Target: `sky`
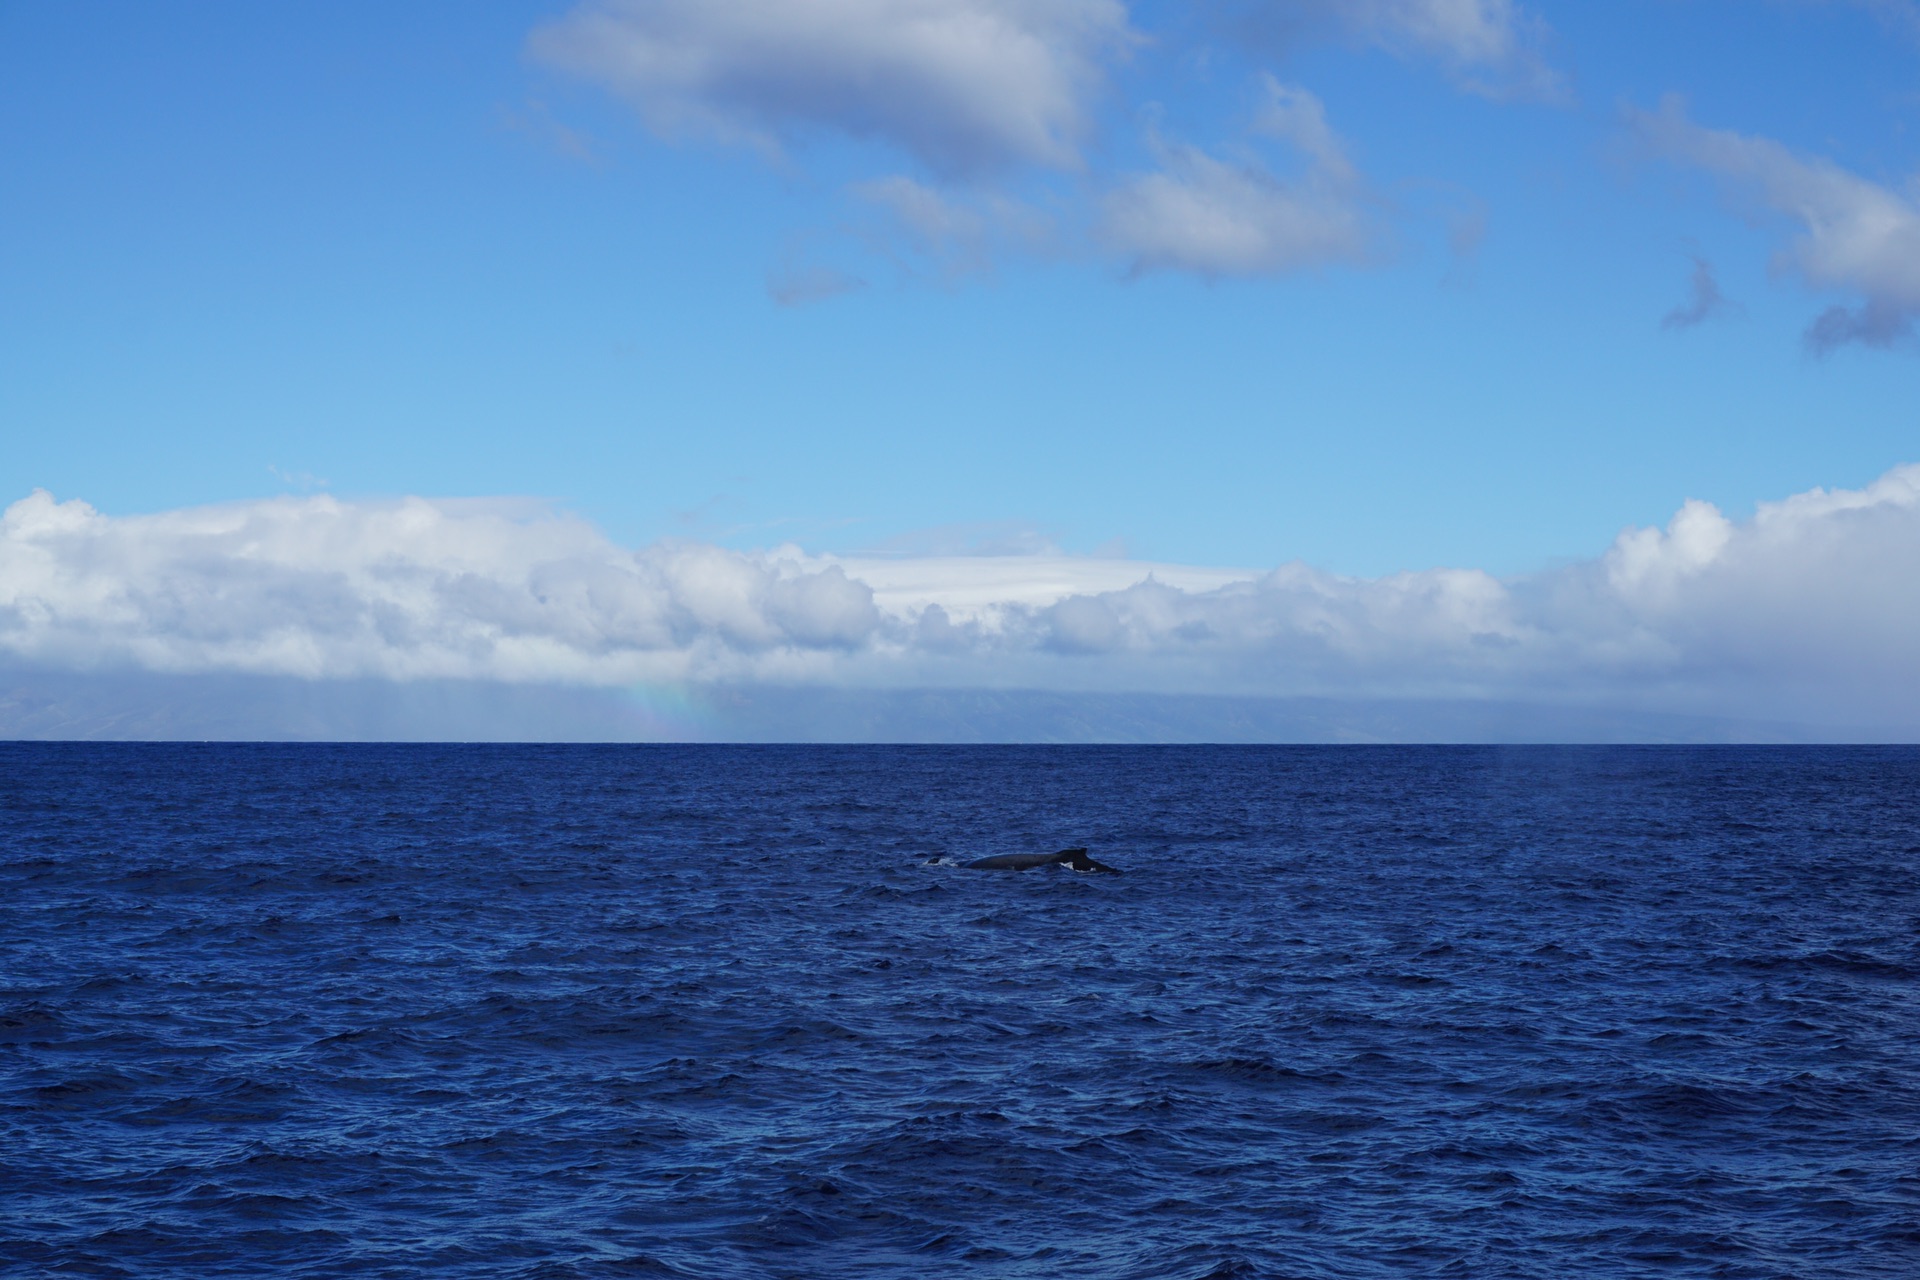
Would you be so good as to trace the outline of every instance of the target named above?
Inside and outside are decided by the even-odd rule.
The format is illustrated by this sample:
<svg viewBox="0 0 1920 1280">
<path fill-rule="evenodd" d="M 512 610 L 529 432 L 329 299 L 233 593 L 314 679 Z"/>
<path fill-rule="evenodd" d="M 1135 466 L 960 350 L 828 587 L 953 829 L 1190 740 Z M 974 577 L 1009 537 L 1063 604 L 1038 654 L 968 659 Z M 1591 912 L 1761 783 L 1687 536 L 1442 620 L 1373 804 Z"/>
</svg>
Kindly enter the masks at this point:
<svg viewBox="0 0 1920 1280">
<path fill-rule="evenodd" d="M 706 687 L 1016 689 L 1113 694 L 1503 699 L 1920 731 L 1920 660 L 1909 656 L 1920 557 L 1920 5 L 1901 0 L 1621 0 L 1606 5 L 1485 0 L 709 0 L 287 5 L 0 1 L 0 663 L 28 671 L 587 687 L 669 698 Z"/>
</svg>

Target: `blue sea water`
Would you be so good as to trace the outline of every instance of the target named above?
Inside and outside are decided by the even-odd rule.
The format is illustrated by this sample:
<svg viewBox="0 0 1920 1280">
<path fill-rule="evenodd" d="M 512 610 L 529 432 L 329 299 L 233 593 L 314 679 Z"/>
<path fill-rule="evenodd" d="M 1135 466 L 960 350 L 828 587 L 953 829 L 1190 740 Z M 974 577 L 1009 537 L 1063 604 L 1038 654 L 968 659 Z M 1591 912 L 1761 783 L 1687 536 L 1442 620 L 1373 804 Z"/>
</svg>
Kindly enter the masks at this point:
<svg viewBox="0 0 1920 1280">
<path fill-rule="evenodd" d="M 551 747 L 0 744 L 0 1274 L 25 1276 L 874 1277 L 1920 1277 L 1920 752 L 1906 749 Z M 1124 875 L 962 870 L 958 858 L 1084 844 Z"/>
</svg>

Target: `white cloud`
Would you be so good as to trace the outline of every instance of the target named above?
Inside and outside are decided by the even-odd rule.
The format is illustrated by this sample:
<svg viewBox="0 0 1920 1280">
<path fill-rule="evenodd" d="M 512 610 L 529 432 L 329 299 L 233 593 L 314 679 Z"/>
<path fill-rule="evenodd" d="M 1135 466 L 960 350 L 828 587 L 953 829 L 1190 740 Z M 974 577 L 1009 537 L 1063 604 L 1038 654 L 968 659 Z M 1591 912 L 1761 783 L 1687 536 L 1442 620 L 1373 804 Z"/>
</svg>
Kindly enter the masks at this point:
<svg viewBox="0 0 1920 1280">
<path fill-rule="evenodd" d="M 587 524 L 520 505 L 492 502 L 345 503 L 329 497 L 286 498 L 117 519 L 39 491 L 11 506 L 0 521 L 0 649 L 24 659 L 65 665 L 138 667 L 161 671 L 230 671 L 320 677 L 442 677 L 604 683 L 728 672 L 803 672 L 832 652 L 865 643 L 880 621 L 869 590 L 834 567 L 806 568 L 777 556 L 749 556 L 695 543 L 664 543 L 635 554 L 613 546 Z"/>
<path fill-rule="evenodd" d="M 666 137 L 702 136 L 774 149 L 813 130 L 881 140 L 904 149 L 938 172 L 966 177 L 1019 165 L 1077 168 L 1106 64 L 1136 41 L 1121 0 L 654 0 L 591 0 L 531 36 L 534 54 L 553 67 L 599 82 L 632 101 L 650 127 Z"/>
<path fill-rule="evenodd" d="M 1774 683 L 1816 696 L 1848 700 L 1859 713 L 1871 712 L 1876 701 L 1920 711 L 1920 649 L 1911 640 L 1920 630 L 1920 529 L 1920 465 L 1895 469 L 1862 490 L 1814 490 L 1760 506 L 1751 522 L 1733 523 L 1705 503 L 1688 503 L 1662 534 L 1639 530 L 1623 534 L 1605 560 L 1607 574 L 1633 627 L 1672 646 L 1674 674 L 1704 681 Z"/>
<path fill-rule="evenodd" d="M 1898 192 L 1858 176 L 1824 158 L 1802 156 L 1772 139 L 1701 127 L 1690 120 L 1681 99 L 1669 95 L 1655 112 L 1628 111 L 1629 125 L 1644 142 L 1671 159 L 1706 170 L 1738 192 L 1756 197 L 1766 208 L 1799 224 L 1802 232 L 1776 257 L 1778 267 L 1796 273 L 1812 288 L 1853 293 L 1861 299 L 1855 306 L 1834 305 L 1815 320 L 1806 334 L 1809 347 L 1823 353 L 1850 341 L 1885 347 L 1911 336 L 1914 317 L 1920 314 L 1920 204 L 1913 195 Z"/>
<path fill-rule="evenodd" d="M 1904 466 L 1860 490 L 1810 490 L 1735 521 L 1705 502 L 1688 501 L 1664 528 L 1628 529 L 1597 559 L 1507 581 L 1473 569 L 1438 569 L 1357 580 L 1294 564 L 1263 573 L 1053 555 L 835 559 L 784 548 L 750 555 L 692 542 L 623 550 L 581 521 L 503 502 L 347 502 L 319 495 L 119 518 L 36 492 L 0 517 L 0 656 L 39 667 L 616 685 L 640 681 L 750 681 L 872 687 L 1020 688 L 1125 692 L 1481 698 L 1920 727 L 1920 466 Z"/>
<path fill-rule="evenodd" d="M 1565 91 L 1564 80 L 1543 61 L 1534 46 L 1542 27 L 1510 0 L 1344 0 L 1339 6 L 1352 26 L 1387 48 L 1436 58 L 1452 69 L 1464 87 L 1492 96 L 1557 97 Z"/>
<path fill-rule="evenodd" d="M 1160 168 L 1124 181 L 1105 196 L 1100 235 L 1106 247 L 1131 261 L 1135 271 L 1181 270 L 1212 278 L 1282 273 L 1337 262 L 1357 263 L 1365 260 L 1372 236 L 1361 181 L 1328 123 L 1321 102 L 1308 91 L 1266 78 L 1267 101 L 1254 120 L 1254 132 L 1288 143 L 1308 162 L 1304 174 L 1284 179 L 1252 154 L 1228 161 L 1187 145 L 1154 138 L 1150 141 Z"/>
<path fill-rule="evenodd" d="M 847 184 L 853 199 L 885 216 L 880 231 L 860 219 L 836 233 L 914 274 L 949 280 L 986 271 L 1006 256 L 1107 252 L 1139 271 L 1172 270 L 1212 277 L 1281 274 L 1326 263 L 1366 261 L 1376 234 L 1361 181 L 1315 95 L 1262 76 L 1266 98 L 1247 132 L 1283 144 L 1305 162 L 1303 172 L 1280 171 L 1249 147 L 1205 148 L 1151 136 L 1152 171 L 1114 173 L 1106 150 L 1092 144 L 1102 101 L 1125 90 L 1110 73 L 1150 37 L 1136 29 L 1122 0 L 586 0 L 529 36 L 539 61 L 620 94 L 659 136 L 748 145 L 782 158 L 807 138 L 830 135 L 875 141 L 904 154 L 898 171 Z M 1267 0 L 1240 5 L 1242 33 L 1304 30 L 1356 39 L 1447 66 L 1462 86 L 1495 95 L 1552 96 L 1560 83 L 1536 53 L 1540 25 L 1509 0 Z M 786 304 L 831 296 L 863 272 L 779 271 L 768 282 L 773 299 Z"/>
</svg>

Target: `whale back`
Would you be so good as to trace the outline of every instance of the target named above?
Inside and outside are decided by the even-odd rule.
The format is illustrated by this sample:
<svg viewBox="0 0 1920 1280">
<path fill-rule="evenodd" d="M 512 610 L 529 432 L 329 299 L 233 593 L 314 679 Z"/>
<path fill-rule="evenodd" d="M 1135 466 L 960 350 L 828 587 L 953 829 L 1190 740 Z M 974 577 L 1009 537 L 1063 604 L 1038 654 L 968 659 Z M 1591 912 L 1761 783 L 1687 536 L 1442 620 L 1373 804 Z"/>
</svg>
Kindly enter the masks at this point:
<svg viewBox="0 0 1920 1280">
<path fill-rule="evenodd" d="M 1075 847 L 1048 854 L 1012 854 L 991 856 L 975 860 L 964 865 L 974 869 L 1024 870 L 1053 865 L 1063 865 L 1080 872 L 1098 871 L 1103 872 L 1117 872 L 1112 868 L 1091 859 L 1085 847 Z"/>
<path fill-rule="evenodd" d="M 1117 869 L 1098 862 L 1090 857 L 1085 847 L 1065 849 L 1054 855 L 1054 860 L 1078 872 L 1101 872 L 1119 874 Z"/>
</svg>

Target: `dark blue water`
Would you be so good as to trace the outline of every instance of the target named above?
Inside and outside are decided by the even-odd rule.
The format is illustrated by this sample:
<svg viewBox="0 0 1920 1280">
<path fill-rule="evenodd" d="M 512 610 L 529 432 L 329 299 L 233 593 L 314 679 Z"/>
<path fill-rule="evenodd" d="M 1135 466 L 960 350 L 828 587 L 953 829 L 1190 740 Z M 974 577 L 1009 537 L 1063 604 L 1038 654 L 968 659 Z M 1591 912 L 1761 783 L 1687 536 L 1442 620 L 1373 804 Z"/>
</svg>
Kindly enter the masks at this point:
<svg viewBox="0 0 1920 1280">
<path fill-rule="evenodd" d="M 1920 1269 L 1920 751 L 1828 749 L 357 747 L 0 745 L 0 1272 L 24 1276 L 927 1277 L 1915 1277 Z M 927 860 L 1077 844 L 1126 874 L 972 872 Z"/>
</svg>

